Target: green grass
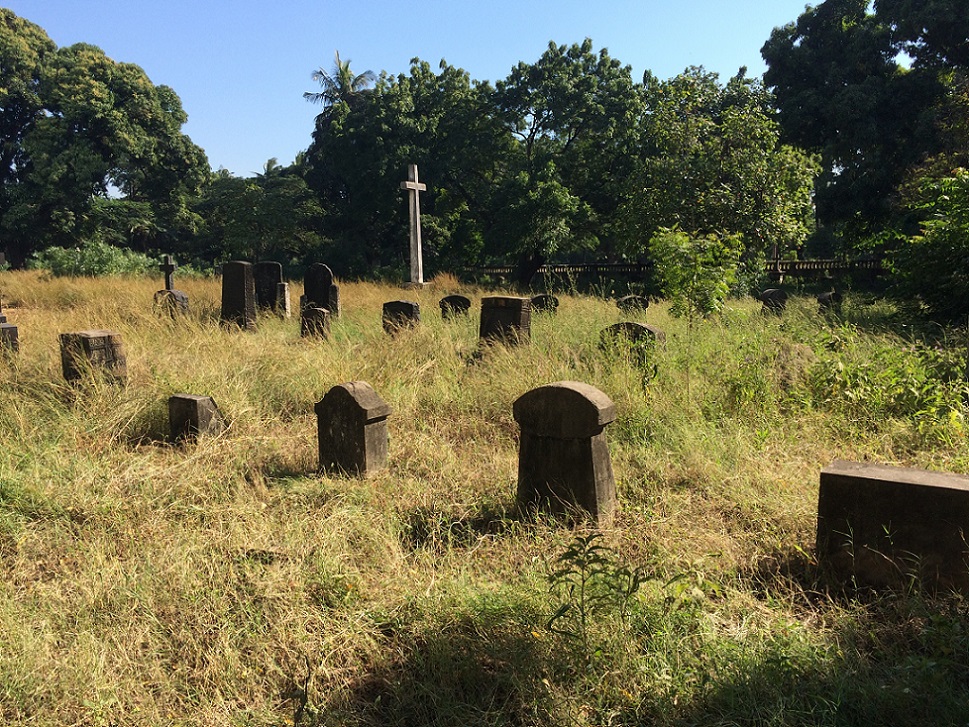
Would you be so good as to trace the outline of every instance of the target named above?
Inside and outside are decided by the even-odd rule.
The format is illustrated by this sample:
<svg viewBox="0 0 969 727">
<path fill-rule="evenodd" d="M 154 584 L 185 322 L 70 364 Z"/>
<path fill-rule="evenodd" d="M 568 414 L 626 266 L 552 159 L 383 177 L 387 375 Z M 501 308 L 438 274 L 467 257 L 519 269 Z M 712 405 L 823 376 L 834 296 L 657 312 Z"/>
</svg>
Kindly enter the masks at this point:
<svg viewBox="0 0 969 727">
<path fill-rule="evenodd" d="M 819 580 L 812 555 L 819 470 L 837 457 L 969 473 L 965 426 L 965 335 L 903 321 L 886 304 L 847 300 L 844 321 L 819 318 L 812 300 L 794 298 L 783 317 L 761 316 L 758 303 L 735 301 L 723 317 L 701 322 L 692 330 L 657 303 L 644 316 L 669 334 L 652 379 L 620 353 L 599 350 L 598 331 L 623 318 L 612 302 L 564 295 L 557 316 L 535 315 L 531 345 L 477 353 L 477 319 L 441 322 L 436 300 L 454 291 L 478 300 L 484 292 L 445 281 L 419 292 L 354 282 L 342 285 L 344 311 L 327 342 L 299 339 L 297 321 L 261 317 L 257 333 L 226 332 L 218 323 L 218 282 L 186 279 L 193 313 L 174 322 L 151 313 L 151 281 L 63 279 L 0 272 L 4 312 L 20 327 L 21 353 L 0 363 L 0 432 L 0 723 L 12 725 L 786 725 L 965 724 L 969 713 L 969 618 L 959 596 L 830 593 Z M 621 507 L 603 541 L 621 565 L 640 570 L 646 582 L 622 608 L 596 610 L 581 642 L 546 627 L 562 597 L 547 584 L 550 565 L 584 530 L 551 520 L 525 521 L 514 515 L 518 434 L 511 403 L 532 388 L 565 378 L 595 385 L 615 401 L 619 417 L 607 430 Z M 315 404 L 332 385 L 364 379 L 392 406 L 390 467 L 365 480 L 317 475 Z M 91 327 L 119 330 L 128 353 L 128 385 L 68 386 L 61 377 L 57 334 Z M 212 395 L 231 424 L 224 434 L 177 447 L 167 441 L 167 397 L 178 392 Z M 398 297 L 419 301 L 423 326 L 391 338 L 380 329 L 380 304 Z"/>
</svg>

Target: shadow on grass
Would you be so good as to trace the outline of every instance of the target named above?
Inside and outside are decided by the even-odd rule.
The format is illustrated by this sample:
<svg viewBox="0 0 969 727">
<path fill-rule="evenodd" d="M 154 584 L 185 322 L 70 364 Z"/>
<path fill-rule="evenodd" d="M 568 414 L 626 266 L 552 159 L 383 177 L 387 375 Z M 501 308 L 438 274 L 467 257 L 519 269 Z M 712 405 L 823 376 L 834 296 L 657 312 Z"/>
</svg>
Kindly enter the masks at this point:
<svg viewBox="0 0 969 727">
<path fill-rule="evenodd" d="M 401 539 L 405 547 L 413 551 L 422 550 L 441 552 L 453 548 L 470 548 L 486 537 L 496 537 L 516 531 L 525 524 L 512 505 L 494 504 L 484 506 L 471 513 L 459 514 L 435 507 L 424 507 L 401 513 L 402 526 Z"/>
</svg>

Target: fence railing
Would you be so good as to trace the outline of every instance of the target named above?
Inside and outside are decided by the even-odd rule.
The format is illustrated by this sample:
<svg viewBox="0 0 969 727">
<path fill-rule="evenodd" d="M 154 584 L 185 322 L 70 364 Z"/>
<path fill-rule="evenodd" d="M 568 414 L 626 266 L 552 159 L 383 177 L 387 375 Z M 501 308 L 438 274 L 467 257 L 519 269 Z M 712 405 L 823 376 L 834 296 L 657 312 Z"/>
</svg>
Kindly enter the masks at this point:
<svg viewBox="0 0 969 727">
<path fill-rule="evenodd" d="M 807 260 L 770 260 L 764 266 L 767 274 L 796 276 L 832 272 L 868 271 L 874 273 L 884 272 L 882 261 L 873 259 L 863 260 L 811 259 Z M 550 264 L 541 266 L 536 274 L 555 275 L 576 275 L 589 274 L 600 277 L 608 277 L 612 275 L 643 275 L 652 269 L 652 263 L 577 263 L 575 264 Z M 485 266 L 465 269 L 464 273 L 471 276 L 488 276 L 507 277 L 518 273 L 518 268 L 514 266 Z"/>
</svg>

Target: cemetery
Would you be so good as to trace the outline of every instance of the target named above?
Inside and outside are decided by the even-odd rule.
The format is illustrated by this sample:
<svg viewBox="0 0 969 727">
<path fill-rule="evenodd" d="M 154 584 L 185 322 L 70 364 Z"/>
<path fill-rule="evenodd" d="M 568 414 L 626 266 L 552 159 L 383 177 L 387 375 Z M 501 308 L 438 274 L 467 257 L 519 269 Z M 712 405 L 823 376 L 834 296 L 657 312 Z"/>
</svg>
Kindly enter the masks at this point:
<svg viewBox="0 0 969 727">
<path fill-rule="evenodd" d="M 495 723 L 596 724 L 609 712 L 617 724 L 704 724 L 713 714 L 746 720 L 750 702 L 732 706 L 741 691 L 772 709 L 815 710 L 830 700 L 856 704 L 870 723 L 890 723 L 896 710 L 923 710 L 937 724 L 968 706 L 961 683 L 969 642 L 960 605 L 967 591 L 966 498 L 964 409 L 965 341 L 899 327 L 891 306 L 860 295 L 843 297 L 839 315 L 819 311 L 815 296 L 794 292 L 769 316 L 755 297 L 732 301 L 721 315 L 689 324 L 660 299 L 623 311 L 614 300 L 557 291 L 555 315 L 531 315 L 531 298 L 470 286 L 446 275 L 408 288 L 336 279 L 328 268 L 314 294 L 300 281 L 283 281 L 307 310 L 322 311 L 326 334 L 258 296 L 251 267 L 227 263 L 220 278 L 171 279 L 187 303 L 177 316 L 153 306 L 157 278 L 46 278 L 35 272 L 0 272 L 4 314 L 19 327 L 19 345 L 3 358 L 5 453 L 1 460 L 3 590 L 0 608 L 6 699 L 29 706 L 42 698 L 59 721 L 91 693 L 119 723 L 166 723 L 168 713 L 187 723 L 221 722 L 225 714 L 249 724 L 347 724 L 472 722 L 483 715 Z M 334 318 L 319 300 L 338 287 L 341 313 Z M 589 601 L 568 587 L 581 572 L 588 575 Z"/>
</svg>

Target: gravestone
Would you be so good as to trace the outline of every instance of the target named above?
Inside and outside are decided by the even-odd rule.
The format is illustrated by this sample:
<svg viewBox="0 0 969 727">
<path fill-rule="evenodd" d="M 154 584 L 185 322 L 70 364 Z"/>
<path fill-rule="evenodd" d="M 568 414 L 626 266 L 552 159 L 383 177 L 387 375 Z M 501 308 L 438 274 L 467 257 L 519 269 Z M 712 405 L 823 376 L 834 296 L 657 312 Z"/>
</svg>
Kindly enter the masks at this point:
<svg viewBox="0 0 969 727">
<path fill-rule="evenodd" d="M 159 267 L 165 276 L 165 289 L 156 292 L 153 297 L 154 309 L 166 312 L 173 317 L 179 314 L 187 314 L 189 307 L 189 300 L 187 294 L 182 291 L 174 289 L 173 282 L 173 273 L 178 267 L 171 255 L 165 254 Z"/>
<path fill-rule="evenodd" d="M 665 344 L 666 338 L 665 332 L 655 326 L 634 322 L 625 321 L 611 325 L 600 332 L 600 345 L 605 348 L 610 346 L 625 345 L 637 348 L 645 347 L 650 348 L 656 344 Z"/>
<path fill-rule="evenodd" d="M 572 381 L 561 381 L 529 391 L 513 403 L 513 414 L 521 429 L 517 499 L 520 509 L 528 511 L 535 510 L 561 514 L 579 514 L 584 512 L 600 526 L 608 526 L 612 522 L 616 508 L 615 483 L 604 428 L 616 418 L 615 406 L 608 396 L 590 385 Z"/>
<path fill-rule="evenodd" d="M 222 281 L 222 300 L 221 319 L 224 324 L 236 325 L 245 330 L 256 330 L 256 303 L 253 267 L 251 263 L 243 261 L 231 261 L 223 264 Z"/>
<path fill-rule="evenodd" d="M 816 299 L 818 303 L 820 314 L 832 313 L 840 316 L 843 297 L 841 293 L 837 291 L 828 291 L 818 295 Z"/>
<path fill-rule="evenodd" d="M 422 249 L 420 215 L 419 192 L 427 190 L 426 185 L 419 182 L 417 164 L 408 164 L 408 180 L 400 183 L 401 189 L 407 190 L 408 196 L 409 217 L 410 225 L 410 285 L 420 287 L 424 285 L 422 261 Z"/>
<path fill-rule="evenodd" d="M 969 594 L 969 476 L 874 464 L 836 460 L 821 471 L 818 503 L 817 554 L 819 565 L 842 582 L 865 587 L 907 587 L 913 580 L 931 589 L 956 589 Z"/>
<path fill-rule="evenodd" d="M 404 300 L 398 300 L 384 303 L 382 311 L 382 321 L 385 332 L 392 334 L 403 328 L 417 326 L 420 322 L 420 308 L 418 303 Z"/>
<path fill-rule="evenodd" d="M 330 313 L 327 309 L 313 306 L 301 309 L 300 320 L 300 331 L 302 337 L 316 337 L 328 340 L 330 332 L 330 321 L 331 317 Z"/>
<path fill-rule="evenodd" d="M 277 305 L 275 312 L 282 317 L 288 319 L 291 315 L 291 302 L 290 291 L 288 282 L 282 282 L 277 285 L 277 290 L 276 299 Z"/>
<path fill-rule="evenodd" d="M 500 342 L 514 345 L 530 342 L 531 303 L 530 298 L 505 296 L 482 297 L 479 336 L 482 342 Z"/>
<path fill-rule="evenodd" d="M 300 300 L 300 307 L 315 307 L 326 308 L 330 313 L 331 319 L 339 318 L 341 312 L 340 293 L 339 288 L 334 282 L 334 277 L 330 268 L 322 263 L 315 263 L 309 267 L 304 275 L 304 294 Z"/>
<path fill-rule="evenodd" d="M 616 300 L 616 304 L 620 311 L 624 312 L 645 311 L 649 305 L 649 300 L 645 297 L 637 295 L 627 295 Z"/>
<path fill-rule="evenodd" d="M 19 352 L 19 330 L 17 326 L 9 323 L 4 322 L 0 324 L 0 347 L 6 350 L 15 352 Z"/>
<path fill-rule="evenodd" d="M 125 350 L 120 334 L 109 330 L 87 330 L 60 334 L 60 346 L 63 376 L 69 382 L 81 380 L 86 372 L 98 374 L 115 381 L 124 381 L 127 377 L 127 371 Z"/>
<path fill-rule="evenodd" d="M 555 314 L 560 302 L 555 296 L 547 294 L 543 294 L 531 297 L 531 310 L 537 312 L 550 313 Z"/>
<path fill-rule="evenodd" d="M 787 292 L 782 289 L 776 288 L 770 288 L 761 292 L 757 298 L 763 303 L 762 312 L 769 313 L 780 314 L 786 307 L 788 296 Z"/>
<path fill-rule="evenodd" d="M 358 381 L 341 384 L 331 389 L 314 407 L 318 420 L 319 468 L 320 472 L 342 472 L 365 477 L 387 466 L 389 443 L 387 419 L 392 412 L 391 407 L 382 400 L 367 382 Z"/>
<path fill-rule="evenodd" d="M 179 393 L 171 396 L 168 402 L 171 439 L 177 441 L 208 434 L 220 434 L 225 428 L 225 421 L 215 402 L 211 397 Z"/>
<path fill-rule="evenodd" d="M 468 316 L 470 311 L 471 303 L 470 299 L 464 296 L 458 295 L 450 295 L 443 298 L 438 302 L 443 320 L 451 320 L 461 316 Z"/>
<path fill-rule="evenodd" d="M 7 316 L 3 313 L 2 308 L 2 304 L 0 304 L 0 323 L 7 323 L 8 321 Z"/>
<path fill-rule="evenodd" d="M 280 291 L 279 287 L 283 282 L 282 264 L 275 261 L 257 261 L 253 267 L 256 302 L 258 308 L 276 312 L 280 309 L 279 295 Z"/>
</svg>

